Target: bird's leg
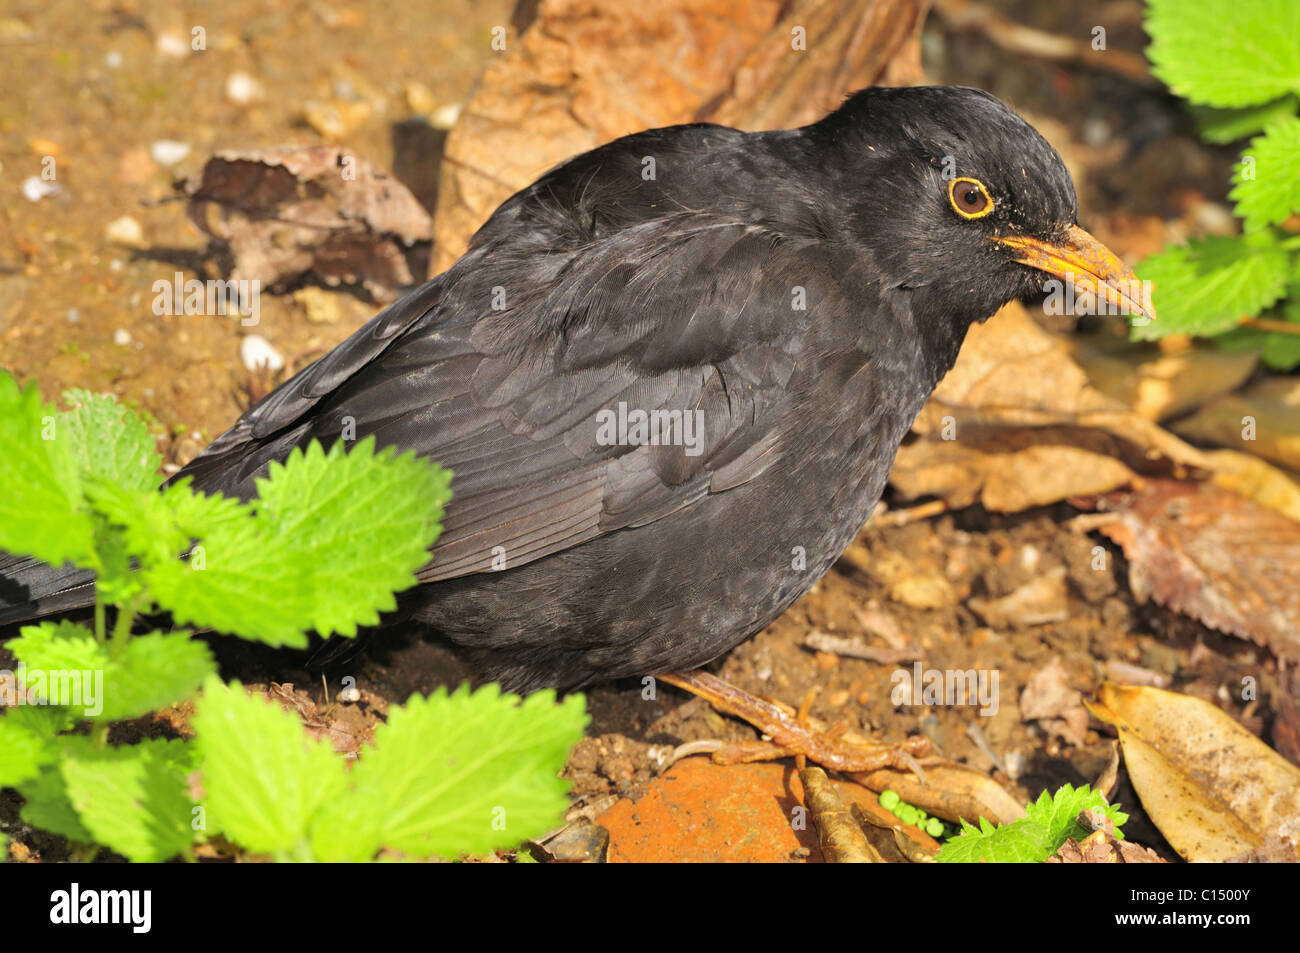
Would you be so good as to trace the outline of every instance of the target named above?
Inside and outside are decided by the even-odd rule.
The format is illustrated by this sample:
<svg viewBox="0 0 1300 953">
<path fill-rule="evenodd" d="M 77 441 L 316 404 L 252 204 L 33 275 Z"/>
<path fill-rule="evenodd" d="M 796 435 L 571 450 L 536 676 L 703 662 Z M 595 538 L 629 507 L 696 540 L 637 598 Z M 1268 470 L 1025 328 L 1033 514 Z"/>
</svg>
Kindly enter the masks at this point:
<svg viewBox="0 0 1300 953">
<path fill-rule="evenodd" d="M 715 708 L 745 720 L 760 730 L 770 741 L 728 742 L 705 746 L 696 743 L 679 750 L 679 755 L 708 750 L 717 764 L 770 760 L 800 755 L 822 766 L 845 772 L 867 772 L 888 767 L 921 773 L 916 758 L 929 754 L 929 741 L 923 736 L 912 737 L 895 746 L 849 735 L 846 722 L 841 721 L 827 729 L 817 724 L 805 712 L 812 698 L 806 698 L 800 713 L 772 701 L 752 695 L 701 669 L 691 671 L 659 676 L 662 680 L 709 701 Z"/>
</svg>

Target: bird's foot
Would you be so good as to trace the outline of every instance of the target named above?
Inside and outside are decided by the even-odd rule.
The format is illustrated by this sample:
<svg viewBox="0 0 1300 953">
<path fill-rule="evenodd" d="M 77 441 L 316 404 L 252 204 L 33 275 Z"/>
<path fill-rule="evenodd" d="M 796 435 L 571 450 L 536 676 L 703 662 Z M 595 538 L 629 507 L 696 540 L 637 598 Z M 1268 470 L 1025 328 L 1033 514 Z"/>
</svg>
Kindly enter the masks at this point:
<svg viewBox="0 0 1300 953">
<path fill-rule="evenodd" d="M 924 776 L 917 759 L 930 753 L 929 741 L 923 736 L 912 737 L 894 745 L 863 738 L 849 733 L 847 721 L 841 720 L 826 728 L 807 715 L 808 698 L 798 712 L 778 703 L 752 695 L 702 670 L 659 676 L 665 681 L 707 700 L 716 708 L 745 720 L 760 730 L 770 741 L 724 742 L 720 741 L 690 742 L 674 751 L 674 760 L 691 754 L 710 753 L 715 763 L 726 764 L 770 760 L 802 755 L 810 761 L 841 772 L 867 772 L 890 767 Z"/>
</svg>

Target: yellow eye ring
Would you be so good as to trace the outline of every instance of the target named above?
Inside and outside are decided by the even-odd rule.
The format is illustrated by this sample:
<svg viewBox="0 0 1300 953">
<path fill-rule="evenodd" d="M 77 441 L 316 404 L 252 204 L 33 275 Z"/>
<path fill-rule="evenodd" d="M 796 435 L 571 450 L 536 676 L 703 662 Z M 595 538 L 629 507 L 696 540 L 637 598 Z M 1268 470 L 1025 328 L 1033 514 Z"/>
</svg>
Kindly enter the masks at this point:
<svg viewBox="0 0 1300 953">
<path fill-rule="evenodd" d="M 956 178 L 949 183 L 948 194 L 950 203 L 957 214 L 967 219 L 977 219 L 989 214 L 994 210 L 995 203 L 984 184 L 974 178 Z"/>
</svg>

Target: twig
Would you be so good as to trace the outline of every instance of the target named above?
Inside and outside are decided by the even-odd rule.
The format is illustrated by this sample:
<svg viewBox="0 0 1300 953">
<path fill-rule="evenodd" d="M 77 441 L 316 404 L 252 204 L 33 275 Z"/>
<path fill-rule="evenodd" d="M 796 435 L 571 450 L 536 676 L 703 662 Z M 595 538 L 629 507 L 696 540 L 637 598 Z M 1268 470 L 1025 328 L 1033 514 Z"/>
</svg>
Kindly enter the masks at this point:
<svg viewBox="0 0 1300 953">
<path fill-rule="evenodd" d="M 934 0 L 933 9 L 954 29 L 973 29 L 983 34 L 996 46 L 1014 53 L 1057 62 L 1072 62 L 1080 65 L 1110 70 L 1145 85 L 1155 85 L 1144 57 L 1122 50 L 1094 50 L 1089 42 L 1055 34 L 1024 26 L 1004 17 L 977 0 Z"/>
</svg>

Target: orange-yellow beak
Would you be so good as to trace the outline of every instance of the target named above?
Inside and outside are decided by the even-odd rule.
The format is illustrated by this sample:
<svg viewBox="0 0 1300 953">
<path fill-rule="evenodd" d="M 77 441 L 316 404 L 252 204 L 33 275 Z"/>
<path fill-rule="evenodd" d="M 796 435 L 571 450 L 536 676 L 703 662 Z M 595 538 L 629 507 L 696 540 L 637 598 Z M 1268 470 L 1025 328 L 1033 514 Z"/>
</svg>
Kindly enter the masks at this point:
<svg viewBox="0 0 1300 953">
<path fill-rule="evenodd" d="M 1053 244 L 1032 237 L 1013 235 L 994 239 L 1017 252 L 1015 261 L 1051 274 L 1073 285 L 1076 294 L 1088 292 L 1122 312 L 1150 320 L 1156 320 L 1156 313 L 1147 288 L 1117 256 L 1082 228 L 1070 226 L 1065 243 Z"/>
</svg>

